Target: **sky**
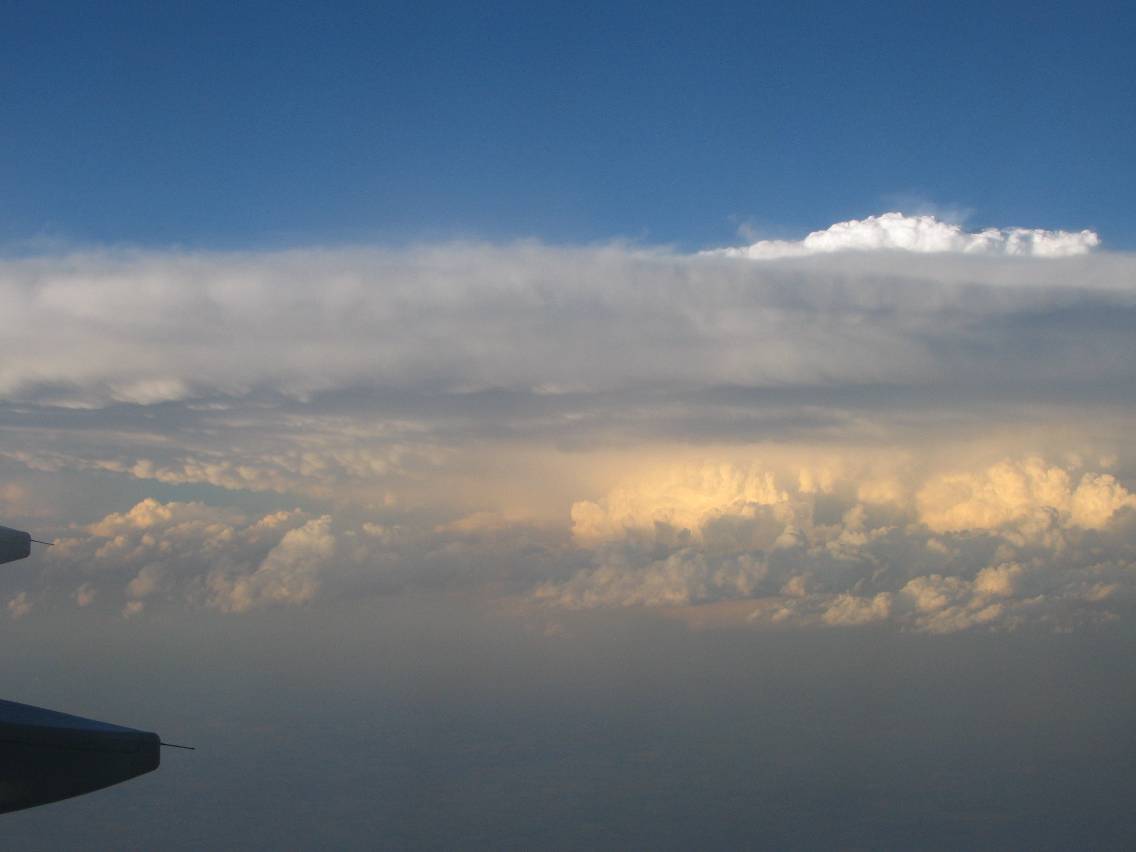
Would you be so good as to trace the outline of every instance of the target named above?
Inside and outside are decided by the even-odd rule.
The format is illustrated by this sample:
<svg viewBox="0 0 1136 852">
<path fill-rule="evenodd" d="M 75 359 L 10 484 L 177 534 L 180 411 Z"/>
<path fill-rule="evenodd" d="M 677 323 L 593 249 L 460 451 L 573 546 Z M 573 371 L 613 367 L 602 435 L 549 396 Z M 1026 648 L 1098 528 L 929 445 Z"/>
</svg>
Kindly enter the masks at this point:
<svg viewBox="0 0 1136 852">
<path fill-rule="evenodd" d="M 0 77 L 3 81 L 0 240 L 236 248 L 469 237 L 499 240 L 525 236 L 572 243 L 626 239 L 692 248 L 731 241 L 740 225 L 786 236 L 902 206 L 936 205 L 973 214 L 975 225 L 1094 228 L 1115 248 L 1136 247 L 1130 140 L 1136 133 L 1131 4 L 1095 3 L 1074 11 L 1060 3 L 964 3 L 899 10 L 882 4 L 820 2 L 805 10 L 781 3 L 334 3 L 7 3 L 0 41 Z"/>
<path fill-rule="evenodd" d="M 1135 699 L 1130 652 L 1136 603 L 1136 222 L 1132 217 L 1132 11 L 1119 5 L 1077 10 L 1041 4 L 901 11 L 844 3 L 809 8 L 560 5 L 60 4 L 11 4 L 0 37 L 0 170 L 0 522 L 55 543 L 0 573 L 5 697 L 160 732 L 199 751 L 165 755 L 161 771 L 104 793 L 3 818 L 20 846 L 391 848 L 1131 848 Z"/>
</svg>

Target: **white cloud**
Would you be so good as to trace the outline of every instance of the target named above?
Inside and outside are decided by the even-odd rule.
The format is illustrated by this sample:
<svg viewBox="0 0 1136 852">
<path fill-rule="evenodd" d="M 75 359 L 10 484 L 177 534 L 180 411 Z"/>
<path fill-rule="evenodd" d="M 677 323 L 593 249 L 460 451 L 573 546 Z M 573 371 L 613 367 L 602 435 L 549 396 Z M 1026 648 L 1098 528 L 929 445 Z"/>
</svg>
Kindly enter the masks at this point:
<svg viewBox="0 0 1136 852">
<path fill-rule="evenodd" d="M 144 566 L 132 580 L 127 584 L 126 591 L 127 595 L 133 599 L 138 600 L 152 596 L 161 590 L 165 576 L 165 568 L 160 564 L 152 563 Z"/>
<path fill-rule="evenodd" d="M 1068 471 L 1035 457 L 1019 461 L 1003 461 L 979 473 L 952 473 L 937 477 L 922 488 L 917 495 L 920 519 L 932 529 L 942 532 L 1015 526 L 1028 536 L 1041 535 L 1055 526 L 1101 529 L 1124 507 L 1136 508 L 1136 498 L 1110 474 L 1087 472 L 1076 483 Z"/>
<path fill-rule="evenodd" d="M 141 614 L 145 609 L 145 602 L 140 600 L 132 600 L 123 605 L 122 614 L 124 618 L 131 618 Z"/>
<path fill-rule="evenodd" d="M 104 253 L 0 262 L 0 308 L 22 319 L 0 339 L 0 462 L 46 473 L 116 475 L 172 486 L 196 485 L 349 502 L 375 509 L 450 499 L 467 514 L 525 509 L 536 499 L 502 477 L 522 478 L 524 467 L 507 462 L 518 454 L 646 444 L 779 441 L 902 444 L 961 439 L 1028 418 L 1042 429 L 1059 413 L 1089 419 L 1092 409 L 1110 408 L 1093 422 L 1124 432 L 1132 412 L 1111 404 L 1118 390 L 1136 381 L 1136 278 L 1133 258 L 1107 253 L 1058 261 L 988 255 L 927 257 L 883 251 L 752 265 L 617 246 L 565 249 L 537 245 L 454 245 L 395 250 L 315 250 L 252 254 Z M 891 502 L 896 483 L 880 477 L 862 482 L 864 503 Z M 513 493 L 510 506 L 477 504 L 487 490 Z M 579 536 L 587 535 L 587 500 L 580 500 Z M 541 509 L 546 519 L 563 508 L 549 495 Z M 825 471 L 817 470 L 811 487 L 823 491 Z"/>
<path fill-rule="evenodd" d="M 94 603 L 97 595 L 97 590 L 89 583 L 82 583 L 75 591 L 73 596 L 77 606 L 81 608 L 87 607 Z"/>
<path fill-rule="evenodd" d="M 598 500 L 575 502 L 571 508 L 572 532 L 577 543 L 587 546 L 632 535 L 657 537 L 665 529 L 703 543 L 714 543 L 715 527 L 723 528 L 722 521 L 745 525 L 748 545 L 766 547 L 788 529 L 811 525 L 817 497 L 838 493 L 847 501 L 839 541 L 862 541 L 868 514 L 880 507 L 890 508 L 936 532 L 1010 531 L 1035 537 L 1053 529 L 1104 529 L 1123 509 L 1136 509 L 1136 497 L 1111 474 L 1087 471 L 1076 477 L 1070 470 L 1036 456 L 1003 460 L 976 470 L 925 471 L 922 475 L 902 471 L 907 459 L 900 455 L 893 459 L 894 471 L 879 478 L 882 461 L 849 455 L 839 469 L 802 467 L 794 478 L 751 463 L 712 462 L 668 466 L 617 486 Z M 928 540 L 927 547 L 949 553 L 943 542 Z M 813 482 L 823 475 L 827 488 L 818 492 Z"/>
<path fill-rule="evenodd" d="M 223 571 L 213 571 L 208 578 L 211 605 L 226 612 L 243 612 L 256 607 L 271 605 L 294 605 L 309 602 L 320 588 L 320 576 L 334 555 L 336 543 L 331 531 L 331 519 L 327 515 L 309 521 L 300 528 L 289 530 L 252 573 L 233 575 Z"/>
<path fill-rule="evenodd" d="M 571 530 L 543 530 L 510 513 L 485 512 L 438 522 L 429 512 L 343 522 L 294 510 L 255 515 L 229 508 L 148 500 L 70 532 L 48 554 L 53 578 L 42 594 L 68 576 L 83 580 L 73 598 L 81 607 L 126 600 L 125 615 L 177 606 L 210 607 L 231 613 L 402 589 L 450 588 L 519 595 L 537 606 L 566 608 L 683 607 L 738 601 L 754 602 L 756 623 L 845 627 L 888 622 L 927 632 L 1006 628 L 1037 622 L 1063 627 L 1129 611 L 1136 602 L 1136 511 L 1121 484 L 1091 470 L 1078 473 L 1034 456 L 945 473 L 864 455 L 839 463 L 816 455 L 812 469 L 789 457 L 772 467 L 718 460 L 648 469 L 593 500 L 576 502 Z M 892 481 L 888 501 L 864 502 L 863 481 Z M 1099 496 L 1078 512 L 1078 492 Z M 943 490 L 944 481 L 968 487 Z"/>
<path fill-rule="evenodd" d="M 1129 255 L 1087 252 L 1096 235 L 1007 229 L 970 234 L 929 217 L 884 217 L 836 226 L 793 245 L 760 249 L 795 256 L 752 264 L 621 245 L 567 249 L 531 244 L 248 253 L 109 252 L 0 262 L 0 311 L 21 318 L 0 341 L 0 477 L 0 505 L 23 518 L 85 517 L 40 556 L 45 572 L 28 594 L 44 612 L 55 593 L 90 611 L 155 615 L 177 605 L 237 613 L 345 596 L 459 588 L 570 608 L 761 603 L 759 622 L 840 626 L 889 622 L 920 631 L 999 628 L 1032 621 L 1066 624 L 1123 611 L 1133 603 L 1133 513 L 1136 263 Z"/>
<path fill-rule="evenodd" d="M 86 577 L 72 595 L 76 605 L 87 608 L 99 601 L 127 598 L 126 615 L 141 613 L 144 603 L 154 604 L 157 599 L 174 601 L 178 605 L 209 603 L 227 611 L 240 611 L 258 605 L 298 603 L 310 599 L 318 588 L 318 572 L 326 561 L 327 518 L 311 521 L 301 511 L 281 511 L 251 519 L 239 510 L 196 503 L 168 502 L 144 499 L 125 512 L 108 514 L 97 522 L 69 530 L 47 554 L 54 571 L 69 571 Z"/>
<path fill-rule="evenodd" d="M 863 251 L 857 260 L 814 257 L 809 265 L 777 262 L 747 266 L 647 249 L 452 245 L 396 251 L 354 249 L 250 254 L 106 253 L 0 262 L 0 311 L 22 319 L 0 341 L 0 398 L 78 408 L 123 403 L 147 406 L 278 393 L 299 401 L 324 392 L 380 388 L 437 393 L 499 388 L 549 395 L 665 384 L 670 387 L 824 385 L 835 382 L 934 381 L 989 360 L 966 345 L 956 346 L 947 365 L 939 341 L 986 342 L 994 324 L 1012 348 L 1030 329 L 1011 320 L 1073 310 L 1081 323 L 1088 307 L 1107 310 L 1118 301 L 1131 308 L 1132 260 L 1106 255 L 1055 264 L 1006 255 L 1072 254 L 1060 246 L 1088 247 L 1096 237 L 1011 229 L 1000 236 L 968 235 L 927 217 L 895 220 L 882 217 L 826 231 L 825 245 L 891 246 L 910 232 L 911 246 L 940 245 L 924 234 L 954 234 L 953 240 L 1001 248 L 965 258 L 941 257 L 934 266 L 904 253 Z M 1050 342 L 1036 366 L 1069 365 L 1069 346 L 1087 355 L 1119 342 L 1102 321 L 1090 351 L 1085 341 Z M 885 236 L 838 240 L 832 235 L 864 231 Z M 240 472 L 222 466 L 215 475 L 240 478 Z"/>
<path fill-rule="evenodd" d="M 825 492 L 815 490 L 816 474 L 776 475 L 749 465 L 705 464 L 620 485 L 604 498 L 573 507 L 574 539 L 592 550 L 591 564 L 567 579 L 543 583 L 532 596 L 541 603 L 571 608 L 610 607 L 672 607 L 738 599 L 777 603 L 755 609 L 754 621 L 783 625 L 853 626 L 888 621 L 931 633 L 1010 628 L 1029 622 L 1046 622 L 1057 626 L 1090 621 L 1136 603 L 1136 543 L 1131 534 L 1136 501 L 1111 475 L 1085 471 L 1077 481 L 1067 469 L 1034 456 L 963 472 L 901 471 L 901 464 L 883 479 L 894 484 L 883 503 L 861 502 L 863 474 L 854 464 L 827 468 Z M 879 476 L 878 460 L 868 464 Z"/>
<path fill-rule="evenodd" d="M 546 583 L 534 591 L 535 600 L 572 609 L 600 607 L 650 607 L 686 605 L 725 599 L 752 596 L 768 572 L 761 555 L 740 554 L 730 559 L 709 560 L 703 553 L 688 548 L 641 566 L 629 563 L 623 553 L 609 552 L 602 555 L 597 566 L 581 572 L 563 584 Z"/>
<path fill-rule="evenodd" d="M 788 494 L 777 486 L 772 473 L 730 464 L 708 464 L 696 468 L 676 467 L 637 484 L 617 488 L 597 502 L 579 501 L 571 507 L 573 537 L 583 545 L 622 536 L 632 531 L 651 533 L 661 526 L 689 532 L 700 538 L 715 518 L 727 515 L 748 518 L 766 515 L 765 508 L 772 507 L 772 515 L 777 519 L 775 538 L 792 518 Z"/>
<path fill-rule="evenodd" d="M 20 619 L 28 615 L 32 610 L 33 606 L 26 592 L 21 591 L 16 595 L 8 600 L 6 606 L 10 615 L 14 619 Z"/>
<path fill-rule="evenodd" d="M 984 568 L 979 572 L 974 582 L 975 591 L 981 595 L 997 597 L 1011 597 L 1018 591 L 1022 578 L 1026 572 L 1022 565 L 1017 563 L 1006 563 Z"/>
<path fill-rule="evenodd" d="M 853 251 L 858 252 L 898 251 L 920 253 L 953 253 L 1051 258 L 1087 254 L 1100 244 L 1099 236 L 1089 229 L 1076 232 L 1020 228 L 990 228 L 977 232 L 966 232 L 959 225 L 942 221 L 930 215 L 909 216 L 898 212 L 890 213 L 837 223 L 824 230 L 814 231 L 800 241 L 762 240 L 748 246 L 722 249 L 707 253 L 731 257 L 766 260 Z"/>
<path fill-rule="evenodd" d="M 885 620 L 891 615 L 892 605 L 892 595 L 888 593 L 879 593 L 869 599 L 846 593 L 842 593 L 834 598 L 823 611 L 822 620 L 830 626 L 859 626 Z"/>
</svg>

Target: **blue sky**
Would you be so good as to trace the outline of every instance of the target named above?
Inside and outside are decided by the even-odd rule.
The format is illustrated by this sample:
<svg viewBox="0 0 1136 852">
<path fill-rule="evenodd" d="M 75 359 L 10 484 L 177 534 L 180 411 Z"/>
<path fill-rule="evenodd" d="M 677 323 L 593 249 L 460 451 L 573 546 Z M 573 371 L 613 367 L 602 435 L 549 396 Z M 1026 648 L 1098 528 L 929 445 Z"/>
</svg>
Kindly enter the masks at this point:
<svg viewBox="0 0 1136 852">
<path fill-rule="evenodd" d="M 1136 246 L 1131 140 L 1136 136 L 1136 60 L 1130 45 L 1136 17 L 1128 4 L 953 4 L 905 9 L 886 4 L 491 3 L 425 5 L 421 3 L 6 3 L 1 37 L 0 240 L 10 246 L 39 241 L 232 248 L 344 242 L 393 242 L 463 236 L 585 242 L 619 237 L 691 248 L 737 241 L 737 227 L 746 223 L 763 236 L 792 236 L 845 219 L 927 203 L 970 213 L 970 224 L 1096 229 L 1112 249 Z"/>
</svg>

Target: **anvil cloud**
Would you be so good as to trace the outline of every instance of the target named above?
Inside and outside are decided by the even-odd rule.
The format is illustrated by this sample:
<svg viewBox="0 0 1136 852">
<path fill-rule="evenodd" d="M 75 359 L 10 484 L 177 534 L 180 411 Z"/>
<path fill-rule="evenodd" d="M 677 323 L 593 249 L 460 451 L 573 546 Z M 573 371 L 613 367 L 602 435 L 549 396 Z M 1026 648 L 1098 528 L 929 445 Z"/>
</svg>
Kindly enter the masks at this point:
<svg viewBox="0 0 1136 852">
<path fill-rule="evenodd" d="M 887 214 L 837 225 L 802 239 L 689 255 L 652 247 L 449 244 L 392 249 L 349 248 L 250 253 L 99 251 L 0 261 L 0 308 L 9 323 L 0 344 L 0 460 L 6 479 L 0 506 L 12 521 L 53 515 L 29 498 L 48 482 L 67 482 L 72 517 L 40 586 L 10 590 L 11 611 L 27 616 L 43 606 L 102 606 L 134 617 L 167 606 L 200 606 L 238 613 L 265 606 L 316 605 L 326 596 L 459 586 L 548 608 L 705 605 L 750 600 L 754 623 L 844 625 L 890 621 L 928 631 L 1002 627 L 1036 619 L 1064 627 L 1113 615 L 1130 604 L 1134 581 L 1132 389 L 1136 383 L 1136 259 L 1096 249 L 1095 233 L 1008 228 L 969 232 L 931 218 Z M 123 495 L 113 506 L 97 503 L 98 482 L 120 482 Z"/>
</svg>

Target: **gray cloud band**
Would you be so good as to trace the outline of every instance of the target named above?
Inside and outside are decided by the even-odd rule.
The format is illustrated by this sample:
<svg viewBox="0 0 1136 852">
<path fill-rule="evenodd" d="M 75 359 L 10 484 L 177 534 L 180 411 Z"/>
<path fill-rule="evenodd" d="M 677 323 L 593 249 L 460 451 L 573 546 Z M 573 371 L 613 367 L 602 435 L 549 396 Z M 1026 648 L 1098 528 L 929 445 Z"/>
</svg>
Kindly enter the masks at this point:
<svg viewBox="0 0 1136 852">
<path fill-rule="evenodd" d="M 73 406 L 139 403 L 275 392 L 300 398 L 314 393 L 361 387 L 446 392 L 496 388 L 547 393 L 612 391 L 640 387 L 830 387 L 848 384 L 1001 384 L 1050 382 L 1060 387 L 1130 379 L 1136 299 L 1132 257 L 1107 255 L 1055 260 L 882 252 L 751 263 L 714 257 L 686 257 L 615 247 L 569 250 L 521 244 L 513 247 L 455 246 L 399 251 L 305 251 L 258 255 L 90 255 L 0 263 L 0 305 L 9 321 L 0 352 L 0 395 L 6 399 Z"/>
</svg>

